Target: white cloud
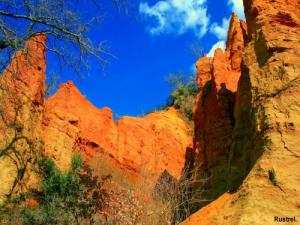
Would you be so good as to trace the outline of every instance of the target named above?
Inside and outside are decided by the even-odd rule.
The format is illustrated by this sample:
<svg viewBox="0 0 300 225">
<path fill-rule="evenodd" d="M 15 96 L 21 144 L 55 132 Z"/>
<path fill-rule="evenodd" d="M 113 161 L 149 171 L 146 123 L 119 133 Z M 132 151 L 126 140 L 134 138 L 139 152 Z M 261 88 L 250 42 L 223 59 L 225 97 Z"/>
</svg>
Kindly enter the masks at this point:
<svg viewBox="0 0 300 225">
<path fill-rule="evenodd" d="M 223 50 L 227 49 L 226 48 L 226 42 L 228 30 L 229 26 L 230 18 L 226 19 L 227 18 L 223 18 L 221 26 L 214 22 L 210 28 L 210 32 L 215 35 L 218 39 L 218 43 L 217 41 L 211 48 L 207 55 L 209 57 L 213 57 L 216 49 L 219 48 L 220 48 Z"/>
<path fill-rule="evenodd" d="M 225 50 L 226 46 L 226 44 L 224 40 L 220 41 L 218 41 L 218 42 L 214 44 L 207 55 L 209 57 L 213 57 L 216 49 L 221 48 L 219 49 Z"/>
<path fill-rule="evenodd" d="M 210 28 L 210 32 L 214 34 L 219 40 L 226 40 L 227 36 L 227 34 L 229 26 L 230 19 L 223 18 L 222 23 L 222 25 L 218 25 L 217 23 L 213 23 L 211 27 Z"/>
<path fill-rule="evenodd" d="M 202 38 L 208 31 L 217 37 L 218 41 L 212 46 L 207 56 L 212 57 L 216 49 L 220 48 L 225 51 L 227 35 L 230 21 L 230 18 L 223 18 L 222 22 L 221 24 L 215 23 L 210 24 L 210 16 L 207 7 L 207 0 L 160 0 L 155 4 L 150 6 L 148 2 L 141 2 L 139 6 L 139 13 L 148 21 L 148 30 L 152 35 L 169 34 L 173 34 L 180 35 L 188 31 L 193 31 L 198 38 Z M 243 0 L 227 0 L 228 5 L 234 13 L 235 11 L 240 19 L 245 19 L 244 12 Z"/>
<path fill-rule="evenodd" d="M 237 13 L 238 17 L 242 19 L 245 19 L 244 10 L 243 0 L 228 0 L 228 4 L 231 8 L 232 11 Z"/>
<path fill-rule="evenodd" d="M 152 6 L 151 6 L 146 2 L 141 2 L 139 6 L 139 10 L 140 14 L 144 16 L 151 24 L 148 28 L 150 33 L 154 35 L 157 35 L 165 33 L 171 33 L 175 34 L 180 35 L 190 30 L 194 32 L 197 37 L 201 38 L 206 34 L 208 30 L 209 22 L 210 18 L 207 12 L 206 0 L 161 0 Z"/>
<path fill-rule="evenodd" d="M 218 23 L 213 23 L 210 28 L 210 32 L 215 35 L 218 39 L 218 43 L 217 41 L 211 48 L 208 54 L 206 55 L 209 57 L 213 57 L 216 49 L 218 48 L 222 48 L 220 49 L 225 50 L 226 48 L 226 42 L 228 30 L 229 28 L 230 18 L 223 18 L 222 23 L 220 26 Z M 245 19 L 244 11 L 243 0 L 228 0 L 228 4 L 233 12 L 236 12 L 239 17 L 240 18 Z"/>
</svg>

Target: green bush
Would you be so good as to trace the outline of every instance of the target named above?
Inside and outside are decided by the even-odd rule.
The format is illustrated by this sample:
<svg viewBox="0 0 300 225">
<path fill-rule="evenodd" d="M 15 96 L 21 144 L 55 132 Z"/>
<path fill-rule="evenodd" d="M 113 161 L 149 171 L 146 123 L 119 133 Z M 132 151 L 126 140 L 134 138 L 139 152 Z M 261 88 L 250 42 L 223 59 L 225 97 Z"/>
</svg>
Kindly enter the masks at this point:
<svg viewBox="0 0 300 225">
<path fill-rule="evenodd" d="M 198 91 L 197 85 L 196 84 L 193 78 L 188 81 L 185 81 L 184 76 L 180 74 L 170 74 L 166 79 L 167 83 L 171 86 L 172 90 L 172 92 L 167 99 L 165 103 L 165 104 L 157 106 L 156 109 L 147 111 L 147 114 L 152 113 L 158 111 L 164 110 L 170 107 L 173 107 L 179 110 L 179 111 L 184 117 L 188 122 L 192 122 L 193 110 L 193 109 L 195 102 L 195 97 Z"/>
<path fill-rule="evenodd" d="M 195 96 L 197 92 L 197 90 L 194 84 L 188 84 L 181 86 L 177 87 L 177 89 L 169 96 L 173 99 L 174 103 L 173 103 L 175 108 L 177 109 L 190 121 L 192 120 L 193 110 L 193 108 L 195 100 Z"/>
<path fill-rule="evenodd" d="M 184 117 L 190 121 L 192 121 L 193 108 L 194 106 L 195 101 L 195 97 L 198 91 L 197 86 L 194 80 L 190 79 L 189 81 L 185 81 L 183 75 L 177 74 L 174 75 L 171 75 L 167 77 L 167 81 L 173 89 L 173 91 L 169 97 L 166 104 L 168 106 L 173 106 L 181 112 Z"/>
<path fill-rule="evenodd" d="M 93 170 L 84 164 L 79 154 L 72 159 L 71 167 L 68 171 L 64 172 L 58 169 L 53 161 L 49 159 L 42 160 L 39 164 L 38 174 L 41 176 L 41 180 L 39 189 L 33 190 L 26 194 L 26 197 L 18 198 L 18 201 L 13 200 L 9 203 L 14 205 L 14 213 L 10 214 L 16 217 L 16 212 L 18 212 L 22 222 L 20 224 L 28 225 L 61 224 L 71 225 L 94 224 L 97 220 L 98 212 L 104 207 L 107 194 L 103 187 L 106 180 L 110 178 L 110 176 L 106 176 L 100 178 L 93 176 Z M 21 202 L 28 198 L 34 199 L 38 202 L 38 207 L 20 207 Z M 11 217 L 7 220 L 11 221 L 15 219 Z"/>
</svg>

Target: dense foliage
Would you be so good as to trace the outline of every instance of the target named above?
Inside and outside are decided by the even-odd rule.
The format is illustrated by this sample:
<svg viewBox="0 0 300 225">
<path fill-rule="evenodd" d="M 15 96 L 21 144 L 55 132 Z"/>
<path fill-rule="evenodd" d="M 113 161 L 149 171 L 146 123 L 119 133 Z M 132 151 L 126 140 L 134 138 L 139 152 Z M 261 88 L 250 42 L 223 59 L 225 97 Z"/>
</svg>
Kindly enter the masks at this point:
<svg viewBox="0 0 300 225">
<path fill-rule="evenodd" d="M 41 176 L 40 188 L 37 190 L 33 190 L 25 195 L 22 195 L 19 199 L 9 203 L 10 205 L 14 204 L 14 215 L 11 217 L 15 217 L 18 212 L 21 218 L 19 223 L 27 225 L 58 224 L 77 224 L 95 224 L 97 220 L 97 212 L 103 208 L 107 194 L 103 187 L 105 181 L 110 178 L 109 176 L 98 179 L 98 177 L 93 176 L 91 169 L 83 163 L 80 156 L 75 156 L 72 160 L 71 168 L 68 171 L 64 172 L 58 169 L 53 161 L 48 159 L 44 160 L 39 163 L 39 168 L 38 172 Z M 29 199 L 36 201 L 37 205 L 34 207 L 26 206 L 22 208 L 22 201 L 24 202 Z M 12 206 L 8 207 L 7 205 L 1 211 L 7 210 L 11 211 Z M 5 218 L 10 221 L 16 218 Z"/>
<path fill-rule="evenodd" d="M 193 109 L 195 101 L 195 97 L 197 93 L 198 89 L 196 84 L 192 78 L 187 81 L 185 81 L 184 76 L 180 74 L 170 74 L 166 79 L 168 83 L 171 87 L 172 88 L 172 92 L 167 99 L 165 104 L 156 108 L 156 110 L 163 110 L 169 107 L 174 107 L 179 110 L 179 111 L 188 121 L 192 121 Z"/>
<path fill-rule="evenodd" d="M 196 86 L 192 83 L 188 83 L 188 84 L 179 85 L 171 94 L 169 98 L 172 100 L 173 100 L 173 106 L 177 109 L 190 121 L 192 120 L 193 110 L 194 103 L 195 99 L 195 96 L 197 92 L 197 90 Z"/>
</svg>

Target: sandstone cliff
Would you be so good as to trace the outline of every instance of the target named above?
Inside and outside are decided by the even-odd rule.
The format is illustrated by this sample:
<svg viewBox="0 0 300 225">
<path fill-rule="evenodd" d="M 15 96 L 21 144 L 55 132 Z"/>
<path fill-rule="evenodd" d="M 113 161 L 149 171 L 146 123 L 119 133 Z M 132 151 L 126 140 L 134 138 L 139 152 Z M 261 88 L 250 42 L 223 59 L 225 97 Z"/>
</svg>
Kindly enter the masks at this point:
<svg viewBox="0 0 300 225">
<path fill-rule="evenodd" d="M 41 130 L 42 114 L 44 107 L 45 79 L 45 71 L 46 67 L 45 60 L 45 47 L 46 39 L 44 35 L 34 37 L 28 41 L 23 49 L 18 51 L 12 59 L 11 63 L 0 77 L 0 170 L 0 201 L 10 195 L 19 191 L 24 191 L 29 184 L 34 181 L 32 173 L 28 172 L 32 169 L 32 164 L 36 157 L 36 149 L 41 150 L 42 140 L 40 130 Z"/>
<path fill-rule="evenodd" d="M 143 173 L 155 181 L 162 172 L 166 170 L 173 176 L 178 178 L 185 163 L 185 152 L 187 147 L 191 145 L 191 138 L 189 134 L 189 128 L 174 108 L 168 110 L 149 114 L 144 117 L 123 117 L 118 121 L 114 121 L 112 111 L 108 108 L 99 109 L 92 105 L 79 91 L 71 81 L 62 85 L 56 93 L 46 101 L 43 125 L 43 130 L 46 152 L 59 162 L 60 167 L 66 167 L 70 162 L 72 154 L 76 151 L 84 152 L 87 160 L 89 160 L 96 154 L 101 153 L 109 155 L 114 160 L 118 163 L 120 167 L 125 168 L 136 175 Z"/>
<path fill-rule="evenodd" d="M 193 156 L 194 168 L 198 179 L 205 179 L 204 186 L 193 186 L 193 190 L 204 190 L 200 196 L 187 196 L 206 201 L 205 206 L 181 224 L 188 225 L 262 225 L 274 224 L 274 216 L 300 218 L 300 197 L 299 152 L 300 102 L 299 98 L 300 72 L 300 0 L 244 0 L 247 25 L 234 14 L 231 19 L 225 53 L 218 48 L 213 58 L 203 57 L 197 63 L 197 82 L 199 90 L 194 111 L 195 133 L 193 144 L 193 152 L 185 153 L 191 142 L 188 126 L 173 108 L 141 117 L 124 117 L 114 122 L 112 111 L 108 108 L 97 109 L 82 95 L 72 82 L 63 83 L 57 93 L 47 100 L 44 99 L 45 87 L 45 35 L 37 36 L 28 41 L 24 48 L 16 53 L 11 63 L 0 78 L 0 201 L 13 194 L 22 191 L 35 184 L 36 180 L 31 170 L 39 152 L 43 152 L 55 160 L 61 169 L 65 169 L 69 166 L 72 155 L 79 152 L 83 154 L 86 161 L 90 162 L 99 155 L 103 155 L 119 169 L 136 177 L 146 176 L 154 183 L 162 173 L 179 179 L 183 166 L 189 167 L 185 159 Z M 190 194 L 190 187 L 186 187 L 185 193 Z"/>
<path fill-rule="evenodd" d="M 213 58 L 205 57 L 198 60 L 196 64 L 197 70 L 197 83 L 200 91 L 197 96 L 194 112 L 195 131 L 194 144 L 194 149 L 196 153 L 195 166 L 199 179 L 208 179 L 204 186 L 206 193 L 196 197 L 202 199 L 213 200 L 227 190 L 227 181 L 229 152 L 232 141 L 232 132 L 235 121 L 234 116 L 234 107 L 236 100 L 236 94 L 238 81 L 241 73 L 241 68 L 240 68 L 244 46 L 246 31 L 246 26 L 244 22 L 239 20 L 234 13 L 231 19 L 228 35 L 227 46 L 225 52 L 220 49 L 216 50 Z"/>
<path fill-rule="evenodd" d="M 230 145 L 224 145 L 224 151 L 229 151 L 229 157 L 227 163 L 226 181 L 228 190 L 233 191 L 232 195 L 225 194 L 215 201 L 192 216 L 183 223 L 185 225 L 198 224 L 222 225 L 275 224 L 274 217 L 300 217 L 300 181 L 299 173 L 300 163 L 299 159 L 300 153 L 299 148 L 300 142 L 299 135 L 300 107 L 299 92 L 300 57 L 299 53 L 300 43 L 300 2 L 296 0 L 291 1 L 277 0 L 272 1 L 262 0 L 244 0 L 245 12 L 247 20 L 248 30 L 241 66 L 241 74 L 238 84 L 234 110 L 234 121 Z M 216 169 L 212 168 L 207 170 L 213 174 Z M 207 157 L 207 161 L 216 159 Z M 199 112 L 195 111 L 195 118 Z"/>
<path fill-rule="evenodd" d="M 45 50 L 46 40 L 45 36 L 41 35 L 32 38 L 28 41 L 23 49 L 17 52 L 9 65 L 0 78 L 0 196 L 0 201 L 12 194 L 21 191 L 26 191 L 29 186 L 35 185 L 38 180 L 32 171 L 34 162 L 40 153 L 44 153 L 55 160 L 61 169 L 69 168 L 72 156 L 77 153 L 82 153 L 86 161 L 90 162 L 97 157 L 103 155 L 103 160 L 111 161 L 116 168 L 123 171 L 135 178 L 140 178 L 144 176 L 154 185 L 159 176 L 165 171 L 178 179 L 185 164 L 185 156 L 186 148 L 191 146 L 192 140 L 188 125 L 173 107 L 168 110 L 149 114 L 143 117 L 123 117 L 118 121 L 114 121 L 112 111 L 108 108 L 99 109 L 92 105 L 79 91 L 72 82 L 63 83 L 57 93 L 45 101 L 45 73 L 46 67 Z M 98 164 L 105 164 L 109 162 L 98 162 Z"/>
</svg>

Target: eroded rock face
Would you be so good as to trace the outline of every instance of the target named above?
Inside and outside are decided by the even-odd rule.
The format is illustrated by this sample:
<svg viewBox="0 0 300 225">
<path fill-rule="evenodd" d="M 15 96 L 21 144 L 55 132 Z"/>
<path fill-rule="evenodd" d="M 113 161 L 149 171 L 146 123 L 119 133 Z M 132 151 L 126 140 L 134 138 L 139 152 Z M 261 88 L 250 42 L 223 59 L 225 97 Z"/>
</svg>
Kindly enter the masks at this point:
<svg viewBox="0 0 300 225">
<path fill-rule="evenodd" d="M 191 138 L 189 134 L 189 128 L 174 109 L 150 114 L 144 117 L 124 117 L 115 123 L 111 110 L 108 108 L 99 109 L 92 105 L 78 90 L 71 81 L 60 87 L 57 93 L 47 100 L 44 119 L 44 126 L 43 131 L 46 148 L 47 153 L 57 160 L 61 167 L 68 167 L 71 158 L 70 155 L 76 151 L 85 152 L 86 159 L 90 160 L 94 154 L 101 153 L 107 154 L 122 167 L 136 174 L 143 174 L 149 177 L 153 176 L 155 179 L 165 170 L 178 179 L 185 162 L 185 150 L 191 143 Z"/>
<path fill-rule="evenodd" d="M 196 105 L 194 111 L 195 132 L 194 143 L 194 147 L 196 154 L 196 169 L 199 174 L 199 179 L 210 177 L 205 185 L 206 193 L 202 198 L 213 200 L 223 193 L 227 187 L 227 181 L 229 153 L 232 140 L 232 132 L 234 124 L 234 107 L 236 99 L 237 84 L 241 73 L 241 67 L 242 55 L 244 47 L 244 40 L 246 32 L 246 26 L 244 22 L 239 20 L 234 13 L 231 19 L 226 50 L 224 52 L 220 49 L 216 50 L 213 58 L 206 57 L 200 58 L 196 64 L 197 70 L 197 83 L 200 90 L 196 99 Z"/>
<path fill-rule="evenodd" d="M 91 158 L 97 151 L 103 151 L 103 149 L 116 149 L 117 131 L 115 124 L 113 120 L 111 110 L 107 108 L 99 109 L 93 106 L 79 91 L 71 81 L 61 85 L 57 93 L 55 94 L 46 101 L 44 118 L 43 123 L 43 134 L 45 142 L 45 150 L 47 154 L 57 161 L 59 167 L 65 169 L 69 168 L 72 156 L 75 151 L 79 151 L 84 152 L 87 160 Z"/>
<path fill-rule="evenodd" d="M 288 148 L 294 146 L 294 141 L 290 144 L 284 138 L 291 139 L 297 131 L 297 124 L 299 112 L 297 98 L 299 91 L 298 87 L 299 83 L 299 65 L 300 63 L 299 52 L 300 47 L 299 42 L 300 25 L 299 1 L 290 1 L 288 5 L 283 1 L 273 1 L 271 5 L 266 1 L 245 1 L 245 11 L 249 27 L 249 42 L 245 50 L 243 59 L 244 63 L 242 75 L 240 81 L 235 114 L 237 121 L 234 133 L 236 137 L 232 147 L 231 174 L 231 188 L 235 189 L 242 181 L 244 177 L 250 170 L 258 158 L 268 149 L 276 153 L 275 149 L 281 149 L 282 145 L 288 151 L 296 152 Z M 295 152 L 294 156 L 300 155 Z"/>
<path fill-rule="evenodd" d="M 27 42 L 24 48 L 16 52 L 10 64 L 0 77 L 0 170 L 0 201 L 12 194 L 20 191 L 24 191 L 31 183 L 35 181 L 33 174 L 29 172 L 32 168 L 32 162 L 35 160 L 37 152 L 41 150 L 42 146 L 42 140 L 40 132 L 41 128 L 42 116 L 44 105 L 45 81 L 45 71 L 46 67 L 45 58 L 45 50 L 46 38 L 43 34 L 32 38 Z"/>
<path fill-rule="evenodd" d="M 245 50 L 243 59 L 244 63 L 242 75 L 239 84 L 237 99 L 238 104 L 235 110 L 236 124 L 234 132 L 234 141 L 231 149 L 230 172 L 230 181 L 229 186 L 231 190 L 235 190 L 243 182 L 234 200 L 243 193 L 242 201 L 247 202 L 246 206 L 243 205 L 241 200 L 234 204 L 236 208 L 245 207 L 244 211 L 240 216 L 240 224 L 258 223 L 271 224 L 270 219 L 277 215 L 289 214 L 299 216 L 299 205 L 300 183 L 298 171 L 300 167 L 299 133 L 300 117 L 299 99 L 300 89 L 300 57 L 299 53 L 300 47 L 300 0 L 286 2 L 278 0 L 271 3 L 262 1 L 244 1 L 246 17 L 249 24 L 249 42 Z M 272 180 L 271 171 L 273 170 L 277 181 Z M 249 216 L 254 213 L 252 207 L 255 211 L 255 216 Z M 244 183 L 243 179 L 249 173 Z"/>
<path fill-rule="evenodd" d="M 63 83 L 57 93 L 45 101 L 45 71 L 46 67 L 45 54 L 46 37 L 42 35 L 31 38 L 26 44 L 24 48 L 16 53 L 11 63 L 0 77 L 0 189 L 0 201 L 12 194 L 23 191 L 38 184 L 38 179 L 32 172 L 32 168 L 38 154 L 43 153 L 54 159 L 60 168 L 65 170 L 69 168 L 72 157 L 75 153 L 81 152 L 88 163 L 96 156 L 103 155 L 101 159 L 113 161 L 106 163 L 112 165 L 136 178 L 147 178 L 153 186 L 157 179 L 165 170 L 173 176 L 178 179 L 185 164 L 185 154 L 186 148 L 191 146 L 192 139 L 190 133 L 190 128 L 174 108 L 168 110 L 150 114 L 144 117 L 123 117 L 118 122 L 114 121 L 112 111 L 108 108 L 99 109 L 92 105 L 79 91 L 72 82 Z M 99 164 L 106 164 L 100 161 Z"/>
<path fill-rule="evenodd" d="M 216 223 L 216 217 L 218 217 L 223 214 L 224 207 L 232 198 L 232 196 L 228 193 L 226 193 L 222 195 L 217 199 L 208 205 L 204 207 L 199 211 L 195 213 L 189 217 L 183 222 L 182 221 L 181 225 L 213 225 L 217 224 L 219 225 L 223 223 Z"/>
<path fill-rule="evenodd" d="M 198 212 L 183 224 L 187 225 L 198 224 L 207 224 L 203 221 L 196 222 L 196 218 L 205 217 L 205 221 L 209 221 L 209 225 L 227 225 L 274 224 L 274 217 L 300 217 L 300 181 L 299 176 L 300 160 L 299 140 L 300 112 L 300 81 L 299 77 L 300 71 L 300 4 L 299 0 L 288 1 L 280 0 L 269 1 L 265 0 L 244 0 L 245 11 L 248 25 L 248 34 L 247 43 L 244 51 L 234 113 L 235 124 L 233 130 L 232 141 L 228 166 L 228 188 L 235 193 L 229 198 L 223 196 Z M 206 213 L 208 208 L 213 213 Z M 222 203 L 222 209 L 217 207 Z"/>
</svg>

